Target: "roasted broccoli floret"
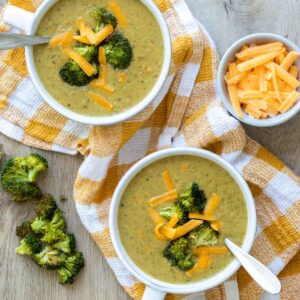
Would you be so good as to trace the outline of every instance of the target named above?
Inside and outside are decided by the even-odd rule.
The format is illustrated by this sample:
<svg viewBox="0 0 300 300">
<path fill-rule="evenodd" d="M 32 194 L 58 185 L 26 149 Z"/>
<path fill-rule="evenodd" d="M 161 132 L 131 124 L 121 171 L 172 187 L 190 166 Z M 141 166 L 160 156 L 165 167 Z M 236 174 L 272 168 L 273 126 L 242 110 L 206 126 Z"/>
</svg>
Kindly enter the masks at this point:
<svg viewBox="0 0 300 300">
<path fill-rule="evenodd" d="M 32 234 L 33 232 L 32 227 L 31 229 L 31 224 L 33 220 L 26 220 L 24 221 L 16 227 L 16 235 L 21 238 L 23 238 L 29 234 Z"/>
<path fill-rule="evenodd" d="M 41 251 L 42 246 L 38 238 L 32 234 L 27 234 L 21 241 L 20 246 L 15 249 L 15 252 L 21 255 L 28 255 L 30 256 L 34 254 L 35 253 L 39 253 L 37 252 Z"/>
<path fill-rule="evenodd" d="M 116 69 L 124 69 L 128 68 L 131 62 L 133 55 L 132 47 L 129 42 L 121 33 L 117 32 L 108 37 L 105 42 L 106 43 L 105 48 L 105 52 L 108 63 L 114 67 Z"/>
<path fill-rule="evenodd" d="M 80 54 L 82 56 L 88 61 L 91 63 L 97 63 L 98 61 L 98 49 L 95 45 L 91 45 L 77 44 L 74 48 L 74 50 Z"/>
<path fill-rule="evenodd" d="M 62 80 L 66 83 L 73 86 L 82 86 L 86 85 L 94 78 L 96 74 L 90 77 L 85 74 L 84 72 L 76 62 L 72 60 L 70 60 L 61 68 L 59 73 Z M 97 66 L 94 64 L 92 64 L 96 70 Z"/>
<path fill-rule="evenodd" d="M 66 256 L 62 266 L 58 269 L 59 277 L 59 283 L 64 284 L 69 284 L 73 283 L 76 276 L 84 265 L 84 259 L 82 253 L 78 252 L 71 256 Z"/>
<path fill-rule="evenodd" d="M 72 253 L 75 249 L 76 245 L 75 243 L 75 239 L 74 235 L 69 233 L 69 234 L 66 235 L 64 239 L 58 241 L 52 245 L 53 248 L 61 251 L 67 254 Z"/>
<path fill-rule="evenodd" d="M 177 266 L 179 269 L 183 270 L 187 270 L 194 266 L 194 256 L 189 246 L 189 242 L 187 238 L 185 237 L 181 237 L 169 243 L 167 247 L 165 249 L 163 253 L 164 257 L 169 260 L 169 261 L 173 266 Z"/>
<path fill-rule="evenodd" d="M 112 14 L 110 13 L 104 8 L 97 7 L 91 12 L 91 16 L 95 18 L 97 20 L 97 24 L 95 30 L 97 33 L 104 25 L 111 24 L 114 29 L 117 25 L 117 21 L 116 17 Z"/>
<path fill-rule="evenodd" d="M 183 207 L 179 207 L 181 206 L 174 204 L 176 205 L 167 206 L 162 208 L 159 212 L 161 216 L 169 220 L 170 219 L 171 219 L 174 214 L 177 214 L 179 220 L 178 223 L 179 225 L 182 224 L 186 223 L 188 220 L 188 210 Z"/>
<path fill-rule="evenodd" d="M 56 269 L 60 267 L 63 263 L 65 260 L 65 254 L 60 253 L 57 249 L 53 249 L 49 246 L 45 246 L 43 250 L 39 253 L 38 253 L 33 256 L 33 260 L 41 267 L 47 269 Z"/>
<path fill-rule="evenodd" d="M 57 208 L 57 205 L 54 199 L 51 195 L 43 195 L 41 199 L 35 207 L 34 209 L 37 215 L 42 218 L 45 219 L 51 219 L 54 213 Z"/>
<path fill-rule="evenodd" d="M 10 192 L 13 196 L 13 201 L 24 201 L 34 199 L 39 199 L 41 196 L 41 190 L 33 183 L 36 181 L 38 174 L 42 171 L 48 168 L 47 160 L 38 154 L 32 154 L 24 157 L 18 157 L 11 159 L 7 161 L 2 170 L 1 175 L 1 184 L 6 191 Z"/>
<path fill-rule="evenodd" d="M 188 238 L 192 245 L 196 247 L 203 246 L 213 246 L 217 244 L 218 242 L 218 232 L 212 229 L 209 223 L 207 221 L 195 229 L 191 231 L 188 237 Z"/>
<path fill-rule="evenodd" d="M 204 209 L 207 199 L 204 193 L 204 191 L 200 189 L 199 185 L 195 182 L 193 182 L 191 187 L 184 193 L 182 194 L 176 203 L 177 205 L 183 209 L 189 210 L 187 211 L 190 212 L 194 211 L 202 213 Z"/>
<path fill-rule="evenodd" d="M 55 242 L 64 238 L 65 238 L 65 234 L 66 224 L 61 211 L 57 209 L 55 212 L 51 221 L 44 219 L 40 217 L 35 218 L 31 225 L 32 230 L 36 233 L 40 233 L 44 236 L 41 239 L 41 241 L 51 244 Z"/>
</svg>

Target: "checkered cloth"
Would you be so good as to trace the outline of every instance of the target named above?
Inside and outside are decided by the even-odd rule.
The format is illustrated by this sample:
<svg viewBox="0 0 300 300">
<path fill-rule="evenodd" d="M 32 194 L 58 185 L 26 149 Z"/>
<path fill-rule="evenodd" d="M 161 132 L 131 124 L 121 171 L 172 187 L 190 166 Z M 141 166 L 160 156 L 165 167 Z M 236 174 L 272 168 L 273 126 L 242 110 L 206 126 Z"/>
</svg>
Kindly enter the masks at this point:
<svg viewBox="0 0 300 300">
<path fill-rule="evenodd" d="M 173 50 L 173 64 L 167 81 L 164 88 L 170 90 L 165 98 L 157 97 L 151 105 L 140 114 L 121 124 L 109 127 L 89 127 L 68 120 L 51 109 L 40 97 L 35 90 L 28 76 L 24 58 L 24 49 L 19 49 L 0 52 L 0 129 L 2 133 L 25 144 L 39 148 L 73 154 L 78 151 L 87 156 L 78 173 L 74 188 L 74 196 L 77 210 L 82 222 L 102 251 L 120 283 L 132 298 L 140 299 L 144 290 L 144 285 L 136 280 L 125 268 L 115 253 L 110 240 L 108 222 L 108 213 L 112 194 L 119 180 L 134 163 L 148 154 L 161 148 L 182 146 L 204 148 L 217 153 L 233 165 L 243 176 L 248 183 L 255 198 L 258 218 L 258 226 L 256 238 L 251 253 L 280 277 L 283 287 L 280 299 L 299 299 L 300 292 L 299 285 L 300 256 L 298 252 L 300 243 L 299 217 L 300 203 L 300 179 L 296 176 L 266 149 L 247 137 L 241 125 L 224 110 L 216 94 L 215 83 L 218 64 L 218 57 L 213 43 L 205 29 L 197 23 L 183 0 L 155 0 L 166 20 L 171 33 Z M 222 285 L 194 296 L 184 296 L 168 295 L 166 299 L 252 299 L 271 299 L 251 279 L 242 268 L 236 274 Z M 21 7 L 33 12 L 39 3 L 33 0 L 11 0 L 10 3 Z M 8 27 L 2 24 L 0 30 L 7 31 Z"/>
</svg>

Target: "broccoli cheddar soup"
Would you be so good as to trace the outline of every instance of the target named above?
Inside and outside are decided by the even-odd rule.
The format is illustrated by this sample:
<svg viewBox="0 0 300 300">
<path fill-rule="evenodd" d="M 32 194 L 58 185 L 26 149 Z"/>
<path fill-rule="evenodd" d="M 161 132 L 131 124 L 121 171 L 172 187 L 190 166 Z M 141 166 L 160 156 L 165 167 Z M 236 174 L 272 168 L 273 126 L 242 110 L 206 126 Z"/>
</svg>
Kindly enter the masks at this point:
<svg viewBox="0 0 300 300">
<path fill-rule="evenodd" d="M 60 0 L 45 14 L 40 23 L 36 35 L 53 37 L 49 44 L 34 46 L 34 53 L 35 66 L 41 82 L 52 97 L 65 107 L 79 114 L 91 116 L 104 116 L 119 113 L 132 107 L 140 102 L 151 90 L 155 84 L 161 72 L 164 56 L 164 49 L 163 40 L 159 24 L 146 6 L 137 0 Z"/>
<path fill-rule="evenodd" d="M 161 159 L 142 169 L 131 181 L 126 188 L 121 199 L 118 216 L 118 225 L 121 241 L 126 251 L 133 262 L 147 274 L 161 281 L 172 283 L 185 283 L 197 281 L 211 276 L 221 271 L 233 260 L 233 256 L 224 245 L 224 238 L 227 237 L 239 245 L 243 243 L 247 229 L 247 207 L 241 190 L 233 178 L 221 167 L 209 160 L 191 155 L 178 155 Z"/>
</svg>

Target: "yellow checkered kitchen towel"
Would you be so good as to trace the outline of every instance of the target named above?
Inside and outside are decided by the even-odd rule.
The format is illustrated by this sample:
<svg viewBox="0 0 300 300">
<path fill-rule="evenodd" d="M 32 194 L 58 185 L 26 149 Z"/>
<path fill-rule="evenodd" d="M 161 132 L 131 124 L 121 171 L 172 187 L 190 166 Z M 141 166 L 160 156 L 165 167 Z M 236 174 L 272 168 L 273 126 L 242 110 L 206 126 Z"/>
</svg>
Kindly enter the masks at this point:
<svg viewBox="0 0 300 300">
<path fill-rule="evenodd" d="M 252 253 L 275 273 L 280 275 L 283 287 L 280 299 L 299 299 L 299 286 L 300 256 L 298 252 L 300 244 L 299 220 L 300 198 L 300 180 L 274 156 L 258 144 L 246 136 L 242 126 L 223 109 L 216 94 L 215 83 L 218 64 L 218 58 L 214 45 L 205 29 L 197 23 L 183 0 L 155 0 L 166 19 L 172 36 L 173 52 L 173 65 L 165 88 L 170 88 L 168 94 L 163 100 L 159 97 L 143 112 L 122 124 L 110 127 L 87 127 L 66 119 L 51 109 L 38 95 L 28 77 L 24 59 L 24 50 L 20 49 L 0 52 L 0 132 L 25 144 L 39 148 L 73 154 L 79 151 L 87 156 L 80 169 L 75 183 L 74 192 L 77 210 L 83 223 L 107 259 L 118 280 L 133 299 L 140 299 L 145 287 L 129 274 L 116 255 L 110 241 L 108 223 L 108 212 L 113 191 L 123 174 L 138 160 L 148 154 L 161 148 L 184 146 L 204 148 L 217 153 L 236 167 L 248 182 L 256 200 L 258 220 L 258 230 Z M 268 295 L 264 294 L 242 268 L 238 273 L 224 284 L 200 294 L 193 299 L 265 299 L 271 299 Z M 34 0 L 11 0 L 10 3 L 31 11 L 35 10 L 38 3 Z M 179 299 L 192 297 L 168 295 L 168 299 Z M 1 31 L 8 31 L 8 27 L 2 24 Z"/>
</svg>

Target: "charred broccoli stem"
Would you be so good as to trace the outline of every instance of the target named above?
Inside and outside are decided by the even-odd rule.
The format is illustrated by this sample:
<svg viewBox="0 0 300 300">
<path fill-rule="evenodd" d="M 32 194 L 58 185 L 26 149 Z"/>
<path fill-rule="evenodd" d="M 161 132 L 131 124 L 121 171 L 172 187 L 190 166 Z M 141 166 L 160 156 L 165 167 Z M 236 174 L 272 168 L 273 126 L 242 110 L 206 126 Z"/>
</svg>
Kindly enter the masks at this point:
<svg viewBox="0 0 300 300">
<path fill-rule="evenodd" d="M 211 228 L 210 224 L 208 222 L 204 222 L 204 223 L 195 229 L 190 232 L 188 236 L 188 240 L 190 241 L 192 245 L 196 247 L 203 246 L 213 246 L 217 244 L 218 242 L 218 237 L 219 233 Z"/>
<path fill-rule="evenodd" d="M 191 268 L 192 268 L 195 263 L 194 260 L 194 256 L 189 246 L 189 242 L 187 238 L 185 237 L 182 237 L 170 242 L 163 252 L 163 256 L 172 264 L 170 265 L 176 266 L 180 269 L 185 271 Z"/>
<path fill-rule="evenodd" d="M 15 252 L 21 255 L 27 255 L 31 256 L 32 255 L 41 251 L 42 245 L 40 241 L 36 236 L 32 234 L 27 234 L 21 241 L 20 246 L 15 249 Z"/>
<path fill-rule="evenodd" d="M 1 184 L 5 190 L 11 193 L 14 201 L 23 201 L 35 199 L 39 199 L 42 195 L 40 190 L 35 184 L 38 174 L 48 168 L 48 164 L 46 160 L 38 154 L 32 154 L 27 156 L 14 158 L 7 161 L 3 168 L 1 172 Z"/>
<path fill-rule="evenodd" d="M 66 256 L 62 266 L 58 269 L 59 277 L 59 283 L 64 284 L 69 284 L 73 283 L 76 276 L 84 265 L 84 259 L 82 253 L 78 252 L 71 256 Z"/>
<path fill-rule="evenodd" d="M 122 34 L 118 32 L 116 32 L 112 34 L 105 40 L 105 52 L 108 63 L 114 67 L 116 69 L 124 69 L 128 68 L 132 60 L 133 56 L 133 51 L 129 41 Z"/>
<path fill-rule="evenodd" d="M 98 7 L 91 12 L 91 16 L 93 17 L 97 20 L 97 24 L 95 30 L 97 33 L 104 25 L 111 24 L 114 29 L 117 25 L 117 20 L 115 16 L 107 11 L 107 9 Z"/>
</svg>

